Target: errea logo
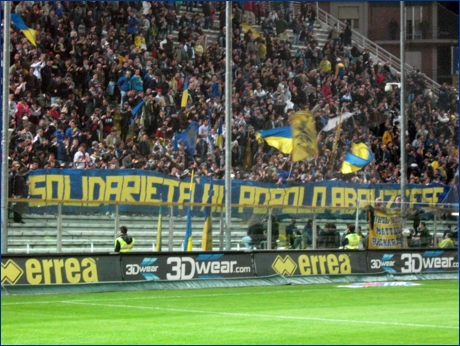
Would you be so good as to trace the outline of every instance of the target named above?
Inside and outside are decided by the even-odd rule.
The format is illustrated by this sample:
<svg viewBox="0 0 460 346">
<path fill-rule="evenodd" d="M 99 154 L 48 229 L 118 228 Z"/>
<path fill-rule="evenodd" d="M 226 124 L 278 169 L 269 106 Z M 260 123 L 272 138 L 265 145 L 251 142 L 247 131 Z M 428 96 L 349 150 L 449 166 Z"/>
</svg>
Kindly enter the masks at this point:
<svg viewBox="0 0 460 346">
<path fill-rule="evenodd" d="M 1 277 L 1 281 L 2 285 L 6 283 L 13 284 L 13 285 L 17 283 L 24 273 L 24 271 L 19 267 L 20 266 L 10 259 L 4 264 L 2 263 Z"/>
<path fill-rule="evenodd" d="M 296 269 L 297 269 L 297 265 L 295 261 L 289 256 L 287 256 L 283 259 L 280 255 L 278 255 L 272 265 L 272 267 L 275 271 L 276 272 L 281 275 L 292 275 L 294 274 Z"/>
</svg>

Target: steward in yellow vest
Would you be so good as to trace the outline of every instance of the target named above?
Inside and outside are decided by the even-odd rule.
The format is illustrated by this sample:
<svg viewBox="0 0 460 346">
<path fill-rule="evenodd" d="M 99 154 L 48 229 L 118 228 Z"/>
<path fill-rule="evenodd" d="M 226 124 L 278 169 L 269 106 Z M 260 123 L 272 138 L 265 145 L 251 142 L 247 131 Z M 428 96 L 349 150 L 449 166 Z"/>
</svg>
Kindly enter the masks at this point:
<svg viewBox="0 0 460 346">
<path fill-rule="evenodd" d="M 127 231 L 128 231 L 126 226 L 121 226 L 120 229 L 120 235 L 115 241 L 115 249 L 114 251 L 118 253 L 119 252 L 123 253 L 126 252 L 131 252 L 134 244 L 135 243 L 135 239 L 127 235 Z"/>
<path fill-rule="evenodd" d="M 344 247 L 344 249 L 347 249 L 358 250 L 359 246 L 360 239 L 359 235 L 355 233 L 355 226 L 350 224 L 348 225 L 347 226 L 347 235 L 343 238 L 342 243 Z"/>
</svg>

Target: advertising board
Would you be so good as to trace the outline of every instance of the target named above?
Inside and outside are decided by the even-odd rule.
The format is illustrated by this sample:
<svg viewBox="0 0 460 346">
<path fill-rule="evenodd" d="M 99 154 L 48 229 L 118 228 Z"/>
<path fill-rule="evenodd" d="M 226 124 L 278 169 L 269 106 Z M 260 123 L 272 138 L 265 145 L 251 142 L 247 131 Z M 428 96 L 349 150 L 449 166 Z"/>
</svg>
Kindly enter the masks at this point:
<svg viewBox="0 0 460 346">
<path fill-rule="evenodd" d="M 265 276 L 277 274 L 290 276 L 295 275 L 313 275 L 336 274 L 344 274 L 367 273 L 367 264 L 365 252 L 351 251 L 343 251 L 339 252 L 327 251 L 301 251 L 286 252 L 256 253 L 254 255 L 255 268 L 257 276 Z"/>
<path fill-rule="evenodd" d="M 121 261 L 122 279 L 126 281 L 159 280 L 183 280 L 198 279 L 221 278 L 236 278 L 253 277 L 254 273 L 251 255 L 247 253 L 236 253 L 232 254 L 224 253 L 183 253 L 166 255 L 158 254 L 121 256 Z"/>
</svg>

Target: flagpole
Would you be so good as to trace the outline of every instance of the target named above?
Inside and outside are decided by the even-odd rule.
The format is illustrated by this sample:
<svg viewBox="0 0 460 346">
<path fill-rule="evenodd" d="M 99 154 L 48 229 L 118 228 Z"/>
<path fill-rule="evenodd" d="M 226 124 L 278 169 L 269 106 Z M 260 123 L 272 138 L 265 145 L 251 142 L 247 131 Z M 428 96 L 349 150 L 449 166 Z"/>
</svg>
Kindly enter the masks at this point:
<svg viewBox="0 0 460 346">
<path fill-rule="evenodd" d="M 231 103 L 232 89 L 231 58 L 232 46 L 231 48 L 232 37 L 231 33 L 232 23 L 232 2 L 228 1 L 226 4 L 226 45 L 225 50 L 226 54 L 225 65 L 225 120 L 226 127 L 225 156 L 225 208 L 226 212 L 225 219 L 225 250 L 231 250 L 231 174 L 231 143 L 232 115 Z"/>
<path fill-rule="evenodd" d="M 4 1 L 4 23 L 3 32 L 4 36 L 3 55 L 3 86 L 2 90 L 3 98 L 3 106 L 2 111 L 3 115 L 2 128 L 2 178 L 1 182 L 2 186 L 1 199 L 1 253 L 6 255 L 8 247 L 8 174 L 9 134 L 8 130 L 9 126 L 9 118 L 10 118 L 8 110 L 9 82 L 10 48 L 11 3 L 8 1 Z"/>
<path fill-rule="evenodd" d="M 159 210 L 158 220 L 157 229 L 156 247 L 156 251 L 158 252 L 161 252 L 162 248 L 162 206 L 160 203 Z M 163 202 L 162 199 L 162 195 L 160 192 L 160 199 L 161 203 Z"/>
<path fill-rule="evenodd" d="M 331 155 L 332 167 L 333 168 L 334 168 L 335 160 L 337 149 L 339 139 L 340 135 L 342 120 L 342 110 L 340 110 L 339 121 L 337 125 L 336 134 L 335 138 Z"/>
<path fill-rule="evenodd" d="M 400 184 L 401 194 L 401 227 L 404 228 L 406 224 L 406 192 L 407 170 L 407 154 L 405 144 L 407 118 L 406 114 L 405 99 L 405 50 L 404 50 L 406 30 L 405 15 L 405 5 L 404 1 L 400 1 L 400 19 L 401 23 L 400 44 L 401 77 L 400 80 L 400 114 L 401 118 L 400 129 L 400 157 L 401 167 L 400 176 L 401 180 Z"/>
</svg>

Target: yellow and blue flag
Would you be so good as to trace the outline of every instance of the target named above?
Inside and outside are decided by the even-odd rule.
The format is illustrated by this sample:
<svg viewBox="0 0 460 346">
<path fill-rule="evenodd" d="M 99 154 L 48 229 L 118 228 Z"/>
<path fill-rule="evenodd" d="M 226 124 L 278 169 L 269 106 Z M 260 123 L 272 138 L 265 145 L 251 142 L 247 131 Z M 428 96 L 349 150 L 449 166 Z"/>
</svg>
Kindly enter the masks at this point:
<svg viewBox="0 0 460 346">
<path fill-rule="evenodd" d="M 188 208 L 187 212 L 186 229 L 185 237 L 183 247 L 183 251 L 192 251 L 193 247 L 192 236 L 192 229 L 191 214 L 191 210 L 192 206 L 190 205 Z M 191 204 L 193 197 L 193 187 L 194 171 L 192 171 L 191 181 L 190 186 L 190 196 L 189 200 Z"/>
<path fill-rule="evenodd" d="M 204 210 L 204 215 L 205 219 L 204 224 L 202 238 L 202 250 L 206 251 L 207 250 L 212 250 L 212 207 L 210 206 L 206 206 Z M 211 177 L 211 182 L 207 200 L 206 203 L 211 205 L 212 201 L 212 197 L 214 193 L 213 188 L 213 181 Z"/>
<path fill-rule="evenodd" d="M 11 20 L 14 25 L 20 30 L 21 30 L 28 40 L 36 47 L 36 30 L 35 30 L 31 28 L 27 27 L 22 18 L 19 14 L 11 14 Z"/>
<path fill-rule="evenodd" d="M 318 153 L 316 128 L 313 114 L 309 111 L 304 110 L 296 112 L 292 116 L 292 120 L 291 124 L 292 128 L 292 137 L 293 141 L 292 158 L 293 162 L 301 161 L 310 157 L 316 156 Z"/>
<path fill-rule="evenodd" d="M 342 164 L 341 172 L 344 174 L 356 172 L 362 169 L 374 159 L 374 155 L 372 153 L 371 149 L 364 143 L 351 143 L 351 154 L 349 151 L 346 155 L 344 160 Z"/>
<path fill-rule="evenodd" d="M 224 141 L 223 140 L 223 135 L 222 122 L 223 122 L 222 118 L 220 118 L 217 132 L 216 143 L 215 143 L 218 148 L 222 149 Z"/>
<path fill-rule="evenodd" d="M 186 75 L 184 83 L 182 96 L 181 105 L 182 108 L 186 108 L 187 107 L 188 99 L 188 90 L 189 82 L 188 75 Z"/>
<path fill-rule="evenodd" d="M 283 127 L 266 130 L 261 130 L 256 133 L 256 139 L 262 139 L 266 141 L 269 145 L 274 147 L 283 153 L 288 154 L 292 153 L 293 145 L 292 131 L 290 126 L 287 127 Z"/>
<path fill-rule="evenodd" d="M 174 140 L 174 150 L 177 150 L 177 144 L 180 139 L 183 143 L 188 153 L 193 157 L 195 153 L 196 147 L 196 143 L 198 135 L 199 124 L 195 121 L 192 121 L 189 126 L 185 131 L 180 134 L 176 134 Z"/>
</svg>

